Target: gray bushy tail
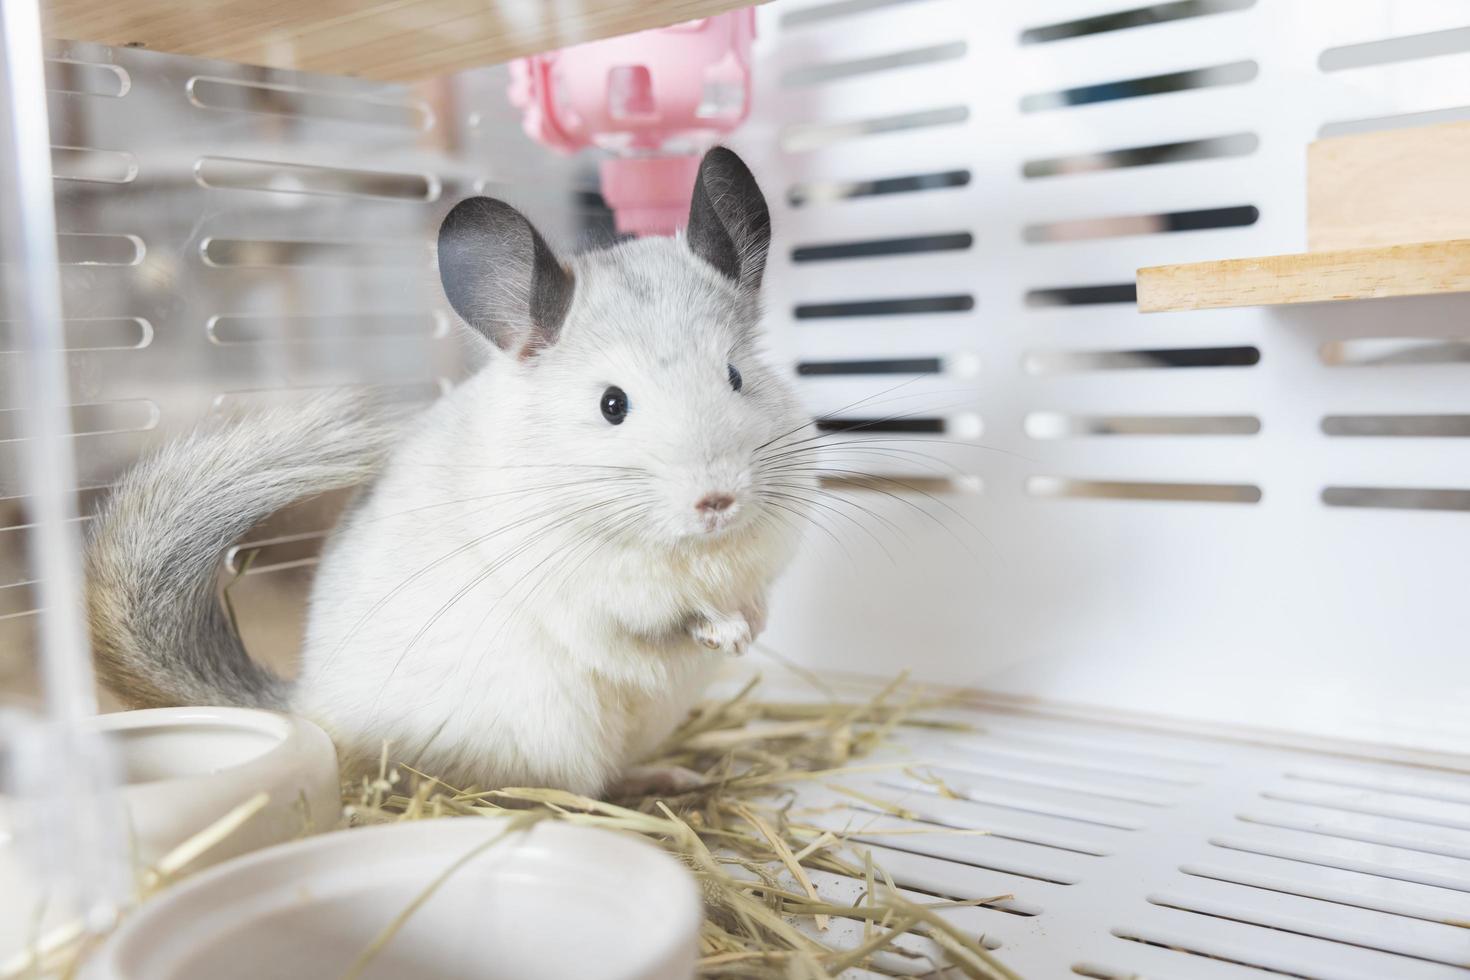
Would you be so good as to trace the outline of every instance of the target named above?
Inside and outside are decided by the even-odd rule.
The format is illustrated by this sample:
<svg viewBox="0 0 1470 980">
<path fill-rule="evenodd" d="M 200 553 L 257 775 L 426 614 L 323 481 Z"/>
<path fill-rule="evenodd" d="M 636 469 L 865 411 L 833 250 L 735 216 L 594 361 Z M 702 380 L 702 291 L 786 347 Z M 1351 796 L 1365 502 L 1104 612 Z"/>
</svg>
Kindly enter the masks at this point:
<svg viewBox="0 0 1470 980">
<path fill-rule="evenodd" d="M 249 658 L 217 592 L 221 558 L 227 548 L 259 521 L 288 504 L 320 493 L 361 483 L 376 474 L 393 441 L 401 417 L 360 396 L 333 395 L 197 432 L 169 445 L 136 466 L 119 482 L 92 528 L 86 559 L 89 625 L 100 676 L 112 691 L 133 707 L 196 704 L 283 707 L 289 684 Z"/>
</svg>

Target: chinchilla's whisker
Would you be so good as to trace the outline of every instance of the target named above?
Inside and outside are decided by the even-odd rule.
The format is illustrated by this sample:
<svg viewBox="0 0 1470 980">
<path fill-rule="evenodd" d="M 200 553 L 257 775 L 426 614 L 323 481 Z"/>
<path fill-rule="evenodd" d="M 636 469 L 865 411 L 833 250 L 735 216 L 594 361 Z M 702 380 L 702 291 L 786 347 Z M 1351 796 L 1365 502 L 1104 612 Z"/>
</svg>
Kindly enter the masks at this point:
<svg viewBox="0 0 1470 980">
<path fill-rule="evenodd" d="M 771 485 L 785 488 L 789 492 L 806 494 L 812 499 L 819 499 L 848 507 L 881 525 L 901 541 L 905 540 L 905 533 L 897 522 L 864 504 L 850 495 L 838 493 L 819 486 L 813 487 L 809 484 L 796 484 L 775 482 Z"/>
<path fill-rule="evenodd" d="M 884 425 L 929 416 L 930 411 L 922 410 L 902 413 L 898 413 L 860 421 L 828 431 L 819 431 L 812 435 L 799 439 L 777 444 L 772 448 L 769 444 L 760 448 L 763 450 L 770 449 L 773 451 L 761 453 L 758 457 L 762 459 L 777 455 L 782 451 L 827 439 L 839 439 L 850 433 L 872 430 Z"/>
<path fill-rule="evenodd" d="M 485 494 L 456 498 L 424 505 L 360 520 L 361 524 L 369 524 L 416 514 L 426 511 L 445 507 L 507 497 L 514 498 L 535 493 L 544 493 L 552 490 L 584 487 L 591 488 L 600 488 L 611 482 L 619 482 L 632 478 L 607 477 L 606 476 L 559 483 L 528 486 L 520 486 Z"/>
<path fill-rule="evenodd" d="M 923 379 L 927 375 L 915 375 L 884 390 L 857 400 L 834 410 L 840 412 L 856 408 L 884 395 L 901 389 Z M 755 448 L 757 452 L 786 437 L 812 424 L 810 420 L 804 420 L 802 423 L 776 436 Z"/>
<path fill-rule="evenodd" d="M 994 544 L 988 536 L 962 513 L 940 498 L 922 489 L 898 479 L 868 472 L 815 466 L 798 468 L 800 472 L 814 476 L 829 476 L 845 479 L 861 487 L 868 492 L 878 493 L 902 504 L 920 514 L 949 536 L 973 558 L 979 558 L 973 548 L 936 514 L 898 492 L 887 489 L 880 484 L 889 484 L 909 493 L 917 494 L 961 520 L 985 541 L 994 550 Z M 834 494 L 838 499 L 851 500 L 848 495 Z M 822 488 L 821 493 L 833 493 Z"/>
<path fill-rule="evenodd" d="M 890 443 L 908 443 L 954 447 L 1007 456 L 1038 465 L 1040 460 L 1021 453 L 982 443 L 946 437 L 936 434 L 904 435 L 900 433 L 872 433 L 862 434 L 861 430 L 846 429 L 821 433 L 808 441 L 814 443 L 824 439 L 833 441 L 824 445 L 831 447 L 850 445 L 876 445 Z M 795 441 L 786 446 L 798 446 Z"/>
<path fill-rule="evenodd" d="M 533 514 L 525 516 L 467 540 L 435 559 L 414 571 L 368 609 L 345 634 L 323 661 L 322 668 L 330 664 L 355 636 L 366 623 L 404 590 L 425 575 L 452 559 L 494 539 L 501 534 L 516 530 L 532 522 L 548 518 L 556 520 L 563 506 L 562 502 L 557 502 Z"/>
<path fill-rule="evenodd" d="M 459 601 L 505 566 L 533 547 L 548 535 L 574 523 L 572 516 L 562 516 L 546 527 L 539 529 L 519 545 L 475 574 L 448 599 L 438 607 L 432 616 L 415 632 L 394 662 L 384 679 L 379 696 L 396 673 L 403 661 L 422 639 Z M 605 506 L 607 502 L 601 501 L 591 507 Z"/>
<path fill-rule="evenodd" d="M 891 485 L 905 491 L 919 495 L 947 511 L 976 531 L 983 534 L 967 517 L 947 502 L 929 492 L 897 478 L 869 472 L 838 467 L 813 465 L 798 469 L 808 475 L 842 477 L 858 484 L 879 483 Z M 902 495 L 879 486 L 867 486 L 868 490 L 883 494 L 908 506 L 943 526 L 937 516 Z"/>
<path fill-rule="evenodd" d="M 774 494 L 768 491 L 756 491 L 762 498 L 766 506 L 781 512 L 821 531 L 841 550 L 850 563 L 854 560 L 846 546 L 832 530 L 813 516 L 805 506 L 804 502 L 802 508 L 795 508 L 782 503 L 773 498 Z"/>
<path fill-rule="evenodd" d="M 806 465 L 814 461 L 842 460 L 847 453 L 863 458 L 872 457 L 899 462 L 907 466 L 921 466 L 932 472 L 964 477 L 965 471 L 940 457 L 911 450 L 878 449 L 867 447 L 821 447 L 806 450 L 774 463 L 761 464 L 756 468 L 763 473 L 782 473 L 791 465 Z"/>
<path fill-rule="evenodd" d="M 492 647 L 512 621 L 522 612 L 530 598 L 557 569 L 565 567 L 573 555 L 588 542 L 596 543 L 594 553 L 610 542 L 615 530 L 633 524 L 644 509 L 641 500 L 612 514 L 598 518 L 586 531 L 581 539 L 571 552 L 554 551 L 520 576 L 515 582 L 511 583 L 489 607 L 470 636 L 471 644 L 503 600 L 511 597 L 517 588 L 548 561 L 560 558 L 559 562 L 546 571 L 527 591 L 526 595 L 505 618 L 497 632 L 485 645 L 486 649 Z M 471 682 L 478 676 L 478 661 Z M 626 503 L 626 497 L 609 503 Z M 621 518 L 623 524 L 614 524 Z"/>
<path fill-rule="evenodd" d="M 893 562 L 893 555 L 875 532 L 852 515 L 845 512 L 824 500 L 819 499 L 814 495 L 804 495 L 792 489 L 768 491 L 774 496 L 797 503 L 808 508 L 816 508 L 848 522 L 868 536 L 881 551 Z M 848 556 L 851 561 L 850 552 Z"/>
<path fill-rule="evenodd" d="M 891 559 L 892 554 L 873 529 L 835 505 L 845 501 L 830 498 L 821 491 L 795 483 L 773 483 L 766 484 L 766 495 L 786 502 L 804 512 L 805 516 L 817 525 L 826 526 L 817 519 L 816 511 L 838 520 L 844 525 L 850 525 L 871 538 L 881 551 Z M 863 513 L 863 508 L 857 507 L 864 517 L 875 517 L 875 514 Z M 885 528 L 897 532 L 897 525 Z M 851 552 L 846 553 L 851 559 Z"/>
<path fill-rule="evenodd" d="M 785 484 L 777 482 L 771 485 L 783 488 L 786 493 L 791 494 L 813 506 L 821 506 L 825 509 L 835 512 L 861 528 L 874 539 L 892 559 L 892 555 L 867 525 L 857 519 L 858 515 L 878 526 L 893 536 L 894 540 L 900 544 L 907 544 L 907 537 L 898 523 L 877 511 L 850 497 L 806 484 Z M 853 514 L 839 508 L 846 508 L 857 513 Z"/>
</svg>

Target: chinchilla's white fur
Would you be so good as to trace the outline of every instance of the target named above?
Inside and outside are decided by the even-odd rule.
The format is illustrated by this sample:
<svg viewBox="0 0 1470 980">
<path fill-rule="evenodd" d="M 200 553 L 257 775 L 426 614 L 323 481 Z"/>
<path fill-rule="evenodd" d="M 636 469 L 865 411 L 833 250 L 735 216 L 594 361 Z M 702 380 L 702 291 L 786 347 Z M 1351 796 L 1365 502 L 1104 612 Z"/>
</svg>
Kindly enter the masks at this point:
<svg viewBox="0 0 1470 980">
<path fill-rule="evenodd" d="M 503 355 L 432 408 L 391 458 L 386 472 L 329 550 L 320 569 L 301 678 L 290 703 L 325 726 L 348 754 L 375 757 L 385 737 L 399 757 L 420 759 L 430 772 L 463 774 L 478 785 L 555 785 L 590 793 L 657 743 L 686 713 L 718 660 L 687 629 L 696 620 L 729 628 L 728 648 L 747 643 L 746 623 L 759 623 L 769 583 L 793 553 L 792 524 L 760 494 L 757 448 L 804 427 L 788 384 L 755 355 L 753 324 L 732 305 L 733 291 L 675 240 L 643 240 L 576 259 L 577 294 L 558 343 L 529 361 Z M 710 533 L 694 504 L 711 491 L 733 491 L 738 501 L 727 526 Z M 631 408 L 623 425 L 609 425 L 599 411 L 599 397 L 610 384 L 626 391 Z M 731 390 L 727 363 L 743 374 L 742 391 Z"/>
<path fill-rule="evenodd" d="M 232 703 L 279 703 L 318 722 L 332 735 L 351 770 L 363 770 L 390 742 L 392 755 L 460 786 L 547 785 L 596 794 L 659 743 L 685 715 L 724 653 L 741 652 L 763 625 L 768 586 L 793 554 L 806 477 L 780 465 L 778 453 L 810 435 L 789 383 L 758 354 L 758 305 L 749 278 L 731 277 L 700 256 L 692 238 L 636 240 L 562 262 L 575 287 L 554 341 L 534 346 L 498 339 L 486 366 L 410 423 L 326 549 L 313 589 L 300 677 L 290 684 L 245 671 L 219 682 L 201 677 L 200 657 L 166 649 L 189 629 L 138 629 L 141 594 L 120 596 L 121 582 L 149 573 L 148 560 L 113 548 L 120 521 L 137 521 L 136 487 L 172 493 L 180 504 L 153 526 L 133 527 L 128 539 L 168 539 L 159 556 L 222 546 L 218 527 L 212 537 L 188 523 L 191 459 L 250 428 L 196 436 L 191 451 L 166 453 L 139 468 L 102 521 L 88 561 L 94 578 L 93 628 L 109 677 L 135 678 L 134 700 L 153 704 L 208 695 Z M 230 527 L 318 486 L 265 479 Z M 630 409 L 621 424 L 609 424 L 599 405 L 612 385 L 625 391 Z M 303 441 L 345 438 L 324 423 L 299 427 Z M 710 493 L 733 496 L 735 504 L 718 512 L 696 506 Z M 242 471 L 260 446 L 237 445 L 233 467 Z M 312 446 L 277 447 L 276 455 L 314 455 Z M 745 241 L 736 227 L 732 244 L 748 253 L 766 243 Z M 263 427 L 279 444 L 289 424 Z"/>
</svg>

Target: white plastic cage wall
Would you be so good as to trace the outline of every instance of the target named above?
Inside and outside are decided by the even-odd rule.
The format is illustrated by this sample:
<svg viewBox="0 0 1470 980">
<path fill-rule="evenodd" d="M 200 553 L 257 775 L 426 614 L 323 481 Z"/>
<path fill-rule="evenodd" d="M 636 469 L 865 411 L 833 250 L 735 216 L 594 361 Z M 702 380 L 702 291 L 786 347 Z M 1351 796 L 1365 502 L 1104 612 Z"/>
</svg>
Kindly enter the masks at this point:
<svg viewBox="0 0 1470 980">
<path fill-rule="evenodd" d="M 931 800 L 927 818 L 1010 827 L 965 853 L 892 853 L 904 884 L 938 893 L 1004 891 L 1033 895 L 989 928 L 1041 977 L 1063 968 L 1094 976 L 1449 976 L 1470 961 L 1470 781 L 1298 753 L 1308 748 L 1469 770 L 1470 608 L 1463 593 L 1470 532 L 1470 300 L 1442 297 L 1140 316 L 1132 300 L 1138 267 L 1302 249 L 1306 144 L 1319 137 L 1470 117 L 1470 9 L 1457 0 L 1070 0 L 999 4 L 962 0 L 779 0 L 760 9 L 755 113 L 734 140 L 771 200 L 776 239 L 768 274 L 767 330 L 817 417 L 858 427 L 851 466 L 897 481 L 843 491 L 879 516 L 862 532 L 838 509 L 778 590 L 768 646 L 825 673 L 916 677 L 980 690 L 998 713 L 976 744 L 945 747 L 981 802 Z M 465 350 L 434 282 L 429 243 L 442 213 L 463 195 L 485 191 L 515 200 L 562 245 L 611 236 L 590 160 L 553 158 L 521 134 L 497 67 L 407 87 L 54 40 L 46 74 L 80 508 L 86 512 L 132 459 L 214 411 L 282 400 L 322 386 L 372 384 L 427 400 L 465 371 Z M 253 650 L 290 651 L 301 592 L 331 515 L 315 506 L 281 515 L 232 552 L 242 624 Z M 24 550 L 33 511 L 18 478 L 24 406 L 7 385 L 0 413 L 0 684 L 17 691 L 31 686 L 36 597 Z M 1293 752 L 1138 731 L 1139 725 L 1291 743 Z M 1106 916 L 1124 895 L 1148 914 Z M 0 351 L 15 348 L 14 323 L 0 325 Z"/>
</svg>

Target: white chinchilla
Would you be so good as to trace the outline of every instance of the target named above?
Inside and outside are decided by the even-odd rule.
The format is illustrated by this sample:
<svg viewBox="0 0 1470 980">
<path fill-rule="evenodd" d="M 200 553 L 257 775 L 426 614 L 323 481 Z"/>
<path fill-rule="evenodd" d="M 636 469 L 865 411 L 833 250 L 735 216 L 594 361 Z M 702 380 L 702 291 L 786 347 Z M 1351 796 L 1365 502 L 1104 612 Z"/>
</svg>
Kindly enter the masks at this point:
<svg viewBox="0 0 1470 980">
<path fill-rule="evenodd" d="M 362 771 L 388 741 L 393 755 L 459 786 L 545 785 L 599 794 L 668 735 L 691 707 L 723 653 L 741 653 L 763 626 L 768 588 L 793 554 L 812 482 L 809 470 L 787 460 L 812 432 L 784 375 L 760 359 L 758 294 L 771 230 L 766 205 L 750 172 L 732 151 L 716 147 L 700 165 L 687 233 L 679 239 L 641 239 L 560 261 L 521 213 L 499 201 L 476 197 L 456 205 L 440 228 L 439 265 L 445 293 L 460 316 L 495 347 L 485 367 L 399 431 L 362 405 L 333 398 L 175 442 L 125 477 L 96 526 L 87 557 L 92 629 L 103 677 L 132 704 L 223 703 L 288 708 L 326 727 L 353 771 Z M 295 498 L 373 479 L 333 535 L 313 585 L 300 677 L 285 681 L 249 660 L 214 593 L 220 552 L 256 521 Z"/>
</svg>

